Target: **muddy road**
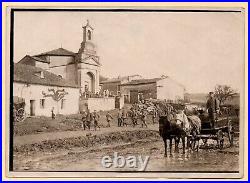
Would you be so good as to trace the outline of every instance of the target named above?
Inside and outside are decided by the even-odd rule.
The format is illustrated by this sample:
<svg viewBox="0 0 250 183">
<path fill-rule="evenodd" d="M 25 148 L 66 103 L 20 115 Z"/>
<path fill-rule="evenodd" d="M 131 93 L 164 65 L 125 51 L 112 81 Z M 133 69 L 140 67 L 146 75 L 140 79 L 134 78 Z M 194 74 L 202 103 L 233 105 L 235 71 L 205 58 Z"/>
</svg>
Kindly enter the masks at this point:
<svg viewBox="0 0 250 183">
<path fill-rule="evenodd" d="M 210 172 L 221 171 L 230 171 L 232 172 L 239 171 L 239 155 L 237 139 L 235 139 L 235 146 L 232 148 L 226 148 L 222 150 L 217 149 L 213 146 L 213 142 L 209 141 L 209 147 L 201 149 L 197 152 L 186 150 L 186 154 L 183 154 L 181 148 L 178 152 L 174 152 L 174 147 L 172 155 L 168 152 L 168 156 L 164 158 L 164 149 L 163 142 L 157 133 L 152 135 L 152 132 L 148 133 L 145 131 L 141 132 L 144 136 L 128 137 L 129 136 L 128 132 L 118 137 L 124 139 L 119 141 L 113 140 L 110 143 L 100 140 L 100 144 L 96 144 L 92 146 L 84 147 L 66 146 L 60 145 L 60 148 L 53 149 L 37 150 L 33 152 L 24 152 L 16 150 L 14 154 L 14 170 L 17 171 L 138 171 L 140 167 L 134 168 L 125 167 L 123 168 L 116 168 L 112 166 L 109 168 L 104 168 L 101 162 L 104 156 L 114 157 L 114 152 L 117 152 L 119 156 L 128 157 L 132 155 L 137 156 L 141 155 L 145 160 L 145 156 L 149 156 L 149 160 L 145 170 L 150 171 L 204 171 Z M 54 142 L 53 147 L 59 144 L 58 142 Z M 180 142 L 180 148 L 182 145 Z"/>
</svg>

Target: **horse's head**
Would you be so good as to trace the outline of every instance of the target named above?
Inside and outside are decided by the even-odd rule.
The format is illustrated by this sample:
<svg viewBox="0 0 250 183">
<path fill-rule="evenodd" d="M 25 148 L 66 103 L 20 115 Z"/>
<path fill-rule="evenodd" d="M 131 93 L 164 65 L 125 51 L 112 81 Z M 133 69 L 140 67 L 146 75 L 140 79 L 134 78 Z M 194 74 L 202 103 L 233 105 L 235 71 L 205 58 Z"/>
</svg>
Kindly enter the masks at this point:
<svg viewBox="0 0 250 183">
<path fill-rule="evenodd" d="M 179 110 L 175 113 L 175 117 L 176 125 L 182 128 L 186 131 L 186 130 L 190 129 L 190 124 L 187 117 L 184 112 L 183 110 Z"/>
</svg>

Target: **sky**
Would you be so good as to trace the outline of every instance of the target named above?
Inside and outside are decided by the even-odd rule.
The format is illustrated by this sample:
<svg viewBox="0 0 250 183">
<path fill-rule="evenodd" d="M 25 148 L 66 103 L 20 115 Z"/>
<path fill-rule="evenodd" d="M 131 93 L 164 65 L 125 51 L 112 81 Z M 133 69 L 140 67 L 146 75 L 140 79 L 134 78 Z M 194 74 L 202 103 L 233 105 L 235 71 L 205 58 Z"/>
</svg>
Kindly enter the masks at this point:
<svg viewBox="0 0 250 183">
<path fill-rule="evenodd" d="M 198 13 L 164 12 L 118 12 L 15 12 L 14 23 L 14 62 L 17 62 L 26 55 L 33 55 L 48 51 L 62 47 L 74 52 L 78 52 L 82 39 L 82 25 L 86 25 L 87 18 L 94 29 L 93 38 L 97 48 L 97 53 L 100 57 L 101 67 L 101 75 L 107 77 L 111 77 L 139 74 L 146 78 L 158 77 L 166 74 L 186 87 L 187 92 L 194 93 L 208 92 L 214 89 L 216 84 L 226 84 L 231 86 L 238 91 L 242 91 L 244 84 L 244 13 L 206 13 L 202 12 Z"/>
</svg>

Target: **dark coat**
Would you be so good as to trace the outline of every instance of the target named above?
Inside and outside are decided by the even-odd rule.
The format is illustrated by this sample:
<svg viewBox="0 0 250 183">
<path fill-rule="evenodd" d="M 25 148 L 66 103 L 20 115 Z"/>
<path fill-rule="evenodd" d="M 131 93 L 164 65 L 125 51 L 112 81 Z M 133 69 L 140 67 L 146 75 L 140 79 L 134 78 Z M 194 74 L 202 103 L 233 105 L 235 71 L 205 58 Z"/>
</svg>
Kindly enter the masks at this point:
<svg viewBox="0 0 250 183">
<path fill-rule="evenodd" d="M 206 105 L 209 113 L 215 113 L 218 109 L 219 111 L 219 102 L 216 98 L 212 97 L 211 97 L 207 100 L 207 104 Z"/>
</svg>

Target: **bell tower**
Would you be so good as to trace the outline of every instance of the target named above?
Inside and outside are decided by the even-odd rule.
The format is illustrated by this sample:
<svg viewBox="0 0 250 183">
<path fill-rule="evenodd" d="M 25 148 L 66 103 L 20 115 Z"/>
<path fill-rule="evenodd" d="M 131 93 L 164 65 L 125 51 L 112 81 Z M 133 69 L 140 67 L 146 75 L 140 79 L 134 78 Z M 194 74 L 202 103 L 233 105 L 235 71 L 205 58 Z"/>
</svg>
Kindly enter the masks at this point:
<svg viewBox="0 0 250 183">
<path fill-rule="evenodd" d="M 90 20 L 87 20 L 87 24 L 81 28 L 83 28 L 83 42 L 90 41 L 94 40 L 93 39 L 93 31 L 94 29 L 90 26 L 89 21 Z"/>
<path fill-rule="evenodd" d="M 81 51 L 87 54 L 92 55 L 96 55 L 96 48 L 94 42 L 94 29 L 90 26 L 89 21 L 90 20 L 87 20 L 87 24 L 84 26 L 82 26 L 83 32 L 83 40 L 81 44 L 81 48 L 79 49 L 83 48 L 82 49 Z"/>
<path fill-rule="evenodd" d="M 99 61 L 99 56 L 97 55 L 96 46 L 94 43 L 94 30 L 92 26 L 90 24 L 88 19 L 87 22 L 85 26 L 82 26 L 83 36 L 83 41 L 82 39 L 81 45 L 77 54 L 76 58 L 78 81 L 77 83 L 81 86 L 81 91 L 88 91 L 94 93 L 98 92 L 99 90 L 99 79 L 100 67 L 101 65 Z"/>
</svg>

